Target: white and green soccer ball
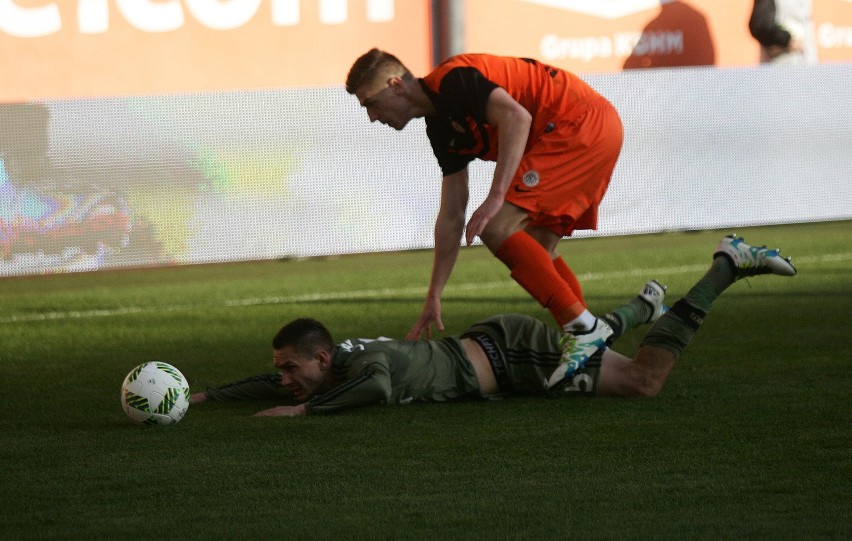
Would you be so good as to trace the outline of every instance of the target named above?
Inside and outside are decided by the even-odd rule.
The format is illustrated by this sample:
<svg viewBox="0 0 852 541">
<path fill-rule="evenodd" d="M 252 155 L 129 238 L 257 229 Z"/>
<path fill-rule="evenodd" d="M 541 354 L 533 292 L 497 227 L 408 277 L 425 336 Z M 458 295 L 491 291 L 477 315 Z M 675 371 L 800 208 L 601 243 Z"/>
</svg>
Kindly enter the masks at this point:
<svg viewBox="0 0 852 541">
<path fill-rule="evenodd" d="M 184 416 L 189 406 L 190 392 L 189 385 L 186 379 L 178 369 L 167 363 L 159 361 L 153 361 L 137 366 L 126 376 L 121 389 L 121 404 L 126 414 L 135 422 L 148 425 L 167 425 L 179 422 Z"/>
</svg>

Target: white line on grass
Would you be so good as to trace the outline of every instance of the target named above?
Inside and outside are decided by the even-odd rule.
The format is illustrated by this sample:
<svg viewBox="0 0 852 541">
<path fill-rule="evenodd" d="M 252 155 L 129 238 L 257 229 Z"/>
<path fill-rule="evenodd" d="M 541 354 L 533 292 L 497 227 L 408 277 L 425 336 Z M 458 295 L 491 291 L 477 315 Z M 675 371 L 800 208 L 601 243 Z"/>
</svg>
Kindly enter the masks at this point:
<svg viewBox="0 0 852 541">
<path fill-rule="evenodd" d="M 365 300 L 401 296 L 424 295 L 427 289 L 424 285 L 416 287 L 389 288 L 283 296 L 275 296 L 226 300 L 212 307 L 241 307 L 292 304 L 301 304 L 359 299 Z M 155 312 L 169 312 L 196 309 L 200 307 L 211 307 L 210 305 L 172 305 L 143 307 L 137 306 L 75 311 L 58 311 L 0 317 L 0 324 L 4 324 L 72 319 L 85 319 Z M 639 269 L 605 272 L 584 273 L 578 276 L 581 282 L 586 282 L 636 277 L 670 276 L 676 274 L 696 273 L 707 269 L 707 263 L 650 269 Z M 515 286 L 515 282 L 507 280 L 477 283 L 466 283 L 449 285 L 445 291 L 449 294 L 472 291 L 489 291 Z M 852 260 L 852 253 L 797 257 L 793 262 L 800 267 L 818 263 L 832 263 Z"/>
</svg>

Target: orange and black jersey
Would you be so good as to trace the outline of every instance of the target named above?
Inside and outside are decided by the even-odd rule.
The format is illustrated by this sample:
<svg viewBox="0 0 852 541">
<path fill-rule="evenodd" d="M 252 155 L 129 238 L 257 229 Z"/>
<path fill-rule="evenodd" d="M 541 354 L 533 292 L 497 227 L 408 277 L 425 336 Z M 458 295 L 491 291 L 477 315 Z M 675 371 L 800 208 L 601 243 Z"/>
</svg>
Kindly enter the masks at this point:
<svg viewBox="0 0 852 541">
<path fill-rule="evenodd" d="M 445 176 L 461 170 L 474 158 L 496 159 L 496 129 L 486 122 L 486 104 L 491 92 L 499 86 L 485 77 L 480 71 L 471 66 L 456 66 L 447 71 L 441 69 L 445 64 L 421 81 L 424 90 L 432 101 L 436 109 L 436 113 L 426 117 L 426 130 L 434 153 Z M 434 90 L 430 86 L 431 78 L 435 76 L 437 71 L 443 72 Z"/>
<path fill-rule="evenodd" d="M 530 59 L 477 54 L 466 54 L 450 58 L 421 80 L 421 86 L 434 104 L 437 113 L 426 117 L 427 136 L 445 176 L 462 170 L 475 158 L 493 161 L 497 158 L 498 138 L 497 129 L 486 121 L 486 105 L 491 92 L 498 87 L 503 88 L 532 115 L 533 120 L 527 146 L 528 151 L 534 144 L 539 134 L 552 130 L 555 122 L 579 117 L 593 101 L 601 96 L 575 75 Z"/>
</svg>

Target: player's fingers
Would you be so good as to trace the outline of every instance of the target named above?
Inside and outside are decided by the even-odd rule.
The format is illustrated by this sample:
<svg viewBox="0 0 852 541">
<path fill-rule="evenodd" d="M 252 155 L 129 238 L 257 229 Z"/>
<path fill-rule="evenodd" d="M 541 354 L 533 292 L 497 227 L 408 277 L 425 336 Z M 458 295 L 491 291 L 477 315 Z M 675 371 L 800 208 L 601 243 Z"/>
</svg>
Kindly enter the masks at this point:
<svg viewBox="0 0 852 541">
<path fill-rule="evenodd" d="M 418 321 L 408 332 L 406 336 L 406 340 L 418 340 L 420 336 L 422 328 L 422 324 Z"/>
<path fill-rule="evenodd" d="M 477 226 L 475 219 L 473 216 L 466 226 L 465 235 L 466 244 L 471 245 L 476 237 L 481 233 L 481 228 Z"/>
<path fill-rule="evenodd" d="M 440 317 L 437 317 L 435 321 L 435 325 L 437 329 L 437 330 L 442 332 L 445 330 L 444 326 Z"/>
<path fill-rule="evenodd" d="M 466 241 L 468 245 L 472 244 L 474 240 L 478 235 L 480 238 L 483 231 L 490 220 L 489 216 L 479 210 L 476 210 L 467 225 L 465 233 L 466 233 Z"/>
</svg>

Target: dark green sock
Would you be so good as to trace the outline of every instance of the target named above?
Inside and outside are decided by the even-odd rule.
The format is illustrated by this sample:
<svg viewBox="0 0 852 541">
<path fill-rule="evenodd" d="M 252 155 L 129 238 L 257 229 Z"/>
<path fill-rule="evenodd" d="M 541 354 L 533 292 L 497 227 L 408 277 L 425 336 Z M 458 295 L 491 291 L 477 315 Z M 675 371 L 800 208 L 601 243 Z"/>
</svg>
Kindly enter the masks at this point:
<svg viewBox="0 0 852 541">
<path fill-rule="evenodd" d="M 653 314 L 653 308 L 648 303 L 637 296 L 626 304 L 619 307 L 601 317 L 613 328 L 613 333 L 607 341 L 607 344 L 610 345 L 624 334 L 641 324 L 647 322 Z"/>
<path fill-rule="evenodd" d="M 729 260 L 725 257 L 720 256 L 714 259 L 713 264 L 707 272 L 689 291 L 684 297 L 688 303 L 704 312 L 708 312 L 716 298 L 735 281 L 735 275 L 733 267 Z"/>
<path fill-rule="evenodd" d="M 642 341 L 642 346 L 646 345 L 658 347 L 671 351 L 679 359 L 683 351 L 694 336 L 700 322 L 695 322 L 695 318 L 684 318 L 684 314 L 680 310 L 676 312 L 675 308 L 686 303 L 682 300 L 677 303 L 667 312 L 660 317 Z M 694 323 L 687 323 L 686 319 L 692 319 Z M 687 306 L 687 310 L 691 309 Z"/>
<path fill-rule="evenodd" d="M 683 351 L 695 335 L 716 298 L 735 281 L 735 273 L 731 263 L 726 257 L 717 257 L 708 271 L 688 292 L 683 298 L 675 303 L 655 324 L 641 343 L 663 348 L 673 352 L 678 359 Z"/>
</svg>

